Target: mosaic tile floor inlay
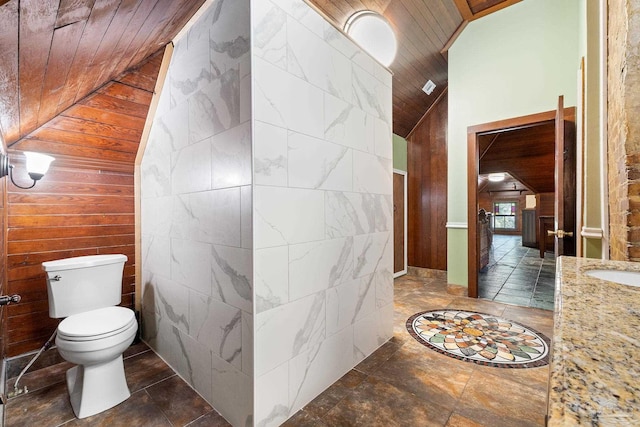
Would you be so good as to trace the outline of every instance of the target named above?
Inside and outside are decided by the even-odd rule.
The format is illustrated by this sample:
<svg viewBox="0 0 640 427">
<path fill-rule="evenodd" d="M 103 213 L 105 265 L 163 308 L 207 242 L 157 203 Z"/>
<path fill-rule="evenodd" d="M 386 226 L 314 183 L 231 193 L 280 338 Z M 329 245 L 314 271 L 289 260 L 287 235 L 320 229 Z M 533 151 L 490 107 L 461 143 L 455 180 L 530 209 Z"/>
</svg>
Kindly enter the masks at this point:
<svg viewBox="0 0 640 427">
<path fill-rule="evenodd" d="M 507 368 L 525 368 L 541 366 L 548 364 L 549 350 L 549 339 L 542 334 L 522 325 L 500 317 L 483 313 L 452 310 L 435 310 L 418 313 L 410 317 L 406 323 L 407 329 L 412 336 L 427 347 L 454 358 L 483 365 Z"/>
</svg>

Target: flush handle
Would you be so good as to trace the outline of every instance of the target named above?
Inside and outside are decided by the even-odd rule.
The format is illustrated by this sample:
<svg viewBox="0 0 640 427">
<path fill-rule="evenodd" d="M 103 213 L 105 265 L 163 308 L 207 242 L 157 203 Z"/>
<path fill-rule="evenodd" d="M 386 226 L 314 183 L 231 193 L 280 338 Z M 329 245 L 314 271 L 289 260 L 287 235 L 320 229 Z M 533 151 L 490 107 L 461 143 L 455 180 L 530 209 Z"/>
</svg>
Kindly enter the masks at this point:
<svg viewBox="0 0 640 427">
<path fill-rule="evenodd" d="M 0 306 L 9 305 L 7 304 L 14 303 L 19 303 L 21 299 L 21 295 L 15 294 L 10 296 L 8 295 L 4 295 L 0 296 Z"/>
<path fill-rule="evenodd" d="M 63 278 L 61 276 L 57 275 L 49 279 L 52 281 L 59 281 Z"/>
</svg>

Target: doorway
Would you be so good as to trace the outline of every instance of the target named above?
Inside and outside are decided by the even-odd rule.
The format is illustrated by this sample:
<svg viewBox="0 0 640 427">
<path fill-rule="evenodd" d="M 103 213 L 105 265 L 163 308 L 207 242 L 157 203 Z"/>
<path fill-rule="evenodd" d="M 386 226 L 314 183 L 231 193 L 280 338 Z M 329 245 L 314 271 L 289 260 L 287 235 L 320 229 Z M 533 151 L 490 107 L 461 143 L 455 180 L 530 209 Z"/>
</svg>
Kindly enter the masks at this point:
<svg viewBox="0 0 640 427">
<path fill-rule="evenodd" d="M 394 278 L 407 274 L 407 172 L 397 169 L 393 169 L 393 217 L 394 249 Z"/>
<path fill-rule="evenodd" d="M 555 225 L 554 230 L 560 230 L 560 239 L 556 238 L 556 252 L 560 248 L 560 254 L 570 254 L 575 246 L 572 242 L 575 224 L 575 108 L 564 109 L 561 96 L 558 110 L 478 125 L 468 128 L 468 293 L 470 297 L 479 297 L 479 272 L 482 262 L 486 261 L 487 251 L 491 249 L 484 234 L 486 227 L 479 219 L 479 200 L 478 191 L 482 184 L 479 178 L 495 172 L 506 172 L 520 183 L 523 188 L 534 193 L 538 203 L 534 220 L 535 234 L 538 238 L 536 245 L 543 249 L 538 252 L 544 257 L 545 236 L 540 233 L 543 216 L 548 216 L 549 200 L 545 195 L 553 194 L 553 210 L 551 217 Z M 523 217 L 521 212 L 516 212 L 518 221 Z M 531 256 L 539 250 L 533 248 Z M 491 205 L 492 214 L 496 213 Z M 555 179 L 556 174 L 562 178 Z"/>
</svg>

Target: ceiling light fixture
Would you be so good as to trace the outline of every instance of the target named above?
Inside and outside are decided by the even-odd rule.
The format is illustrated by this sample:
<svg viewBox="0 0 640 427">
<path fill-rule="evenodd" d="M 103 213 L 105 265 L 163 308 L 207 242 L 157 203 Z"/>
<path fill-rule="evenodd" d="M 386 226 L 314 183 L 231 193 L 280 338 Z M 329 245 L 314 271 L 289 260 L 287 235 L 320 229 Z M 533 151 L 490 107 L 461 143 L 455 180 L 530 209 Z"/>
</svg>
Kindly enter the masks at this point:
<svg viewBox="0 0 640 427">
<path fill-rule="evenodd" d="M 505 178 L 505 173 L 492 173 L 488 175 L 489 182 L 490 181 L 495 182 L 499 182 L 504 180 Z"/>
<path fill-rule="evenodd" d="M 24 152 L 26 159 L 26 168 L 29 175 L 33 182 L 32 186 L 24 187 L 17 184 L 14 180 L 12 172 L 14 166 L 9 163 L 9 159 L 8 154 L 0 153 L 0 178 L 9 175 L 12 183 L 17 187 L 23 189 L 29 189 L 34 187 L 37 181 L 41 179 L 49 169 L 50 164 L 55 158 L 51 156 L 44 154 L 32 152 Z"/>
<path fill-rule="evenodd" d="M 396 36 L 390 24 L 383 16 L 376 12 L 369 10 L 364 10 L 355 13 L 349 17 L 345 25 L 344 29 L 347 34 L 367 52 L 380 62 L 384 66 L 389 67 L 395 58 L 397 51 L 397 43 Z"/>
</svg>

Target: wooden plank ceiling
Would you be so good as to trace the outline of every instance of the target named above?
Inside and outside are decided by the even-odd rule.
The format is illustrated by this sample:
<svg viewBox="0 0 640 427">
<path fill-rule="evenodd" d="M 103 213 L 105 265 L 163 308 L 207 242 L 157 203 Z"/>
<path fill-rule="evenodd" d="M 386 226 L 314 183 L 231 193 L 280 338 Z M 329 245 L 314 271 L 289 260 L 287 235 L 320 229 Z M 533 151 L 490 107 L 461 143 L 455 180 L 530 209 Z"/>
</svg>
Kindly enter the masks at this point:
<svg viewBox="0 0 640 427">
<path fill-rule="evenodd" d="M 361 10 L 373 10 L 383 15 L 390 23 L 395 30 L 398 42 L 398 52 L 394 63 L 389 67 L 393 72 L 393 132 L 405 138 L 446 87 L 448 82 L 447 71 L 446 51 L 455 38 L 468 22 L 522 0 L 306 0 L 324 14 L 339 28 L 343 28 L 348 18 L 354 13 Z M 429 79 L 437 85 L 432 95 L 426 95 L 421 89 Z"/>
<path fill-rule="evenodd" d="M 479 176 L 486 175 L 490 173 L 506 172 L 523 186 L 517 186 L 518 191 L 524 187 L 536 193 L 554 192 L 555 127 L 554 121 L 550 121 L 539 125 L 495 134 L 483 135 L 479 139 L 480 161 Z M 503 184 L 513 186 L 514 180 L 509 184 Z M 499 182 L 495 187 L 500 187 Z"/>
<path fill-rule="evenodd" d="M 0 4 L 0 110 L 0 132 L 6 144 L 11 145 L 109 81 L 136 65 L 170 41 L 204 2 L 204 0 L 10 0 Z"/>
</svg>

